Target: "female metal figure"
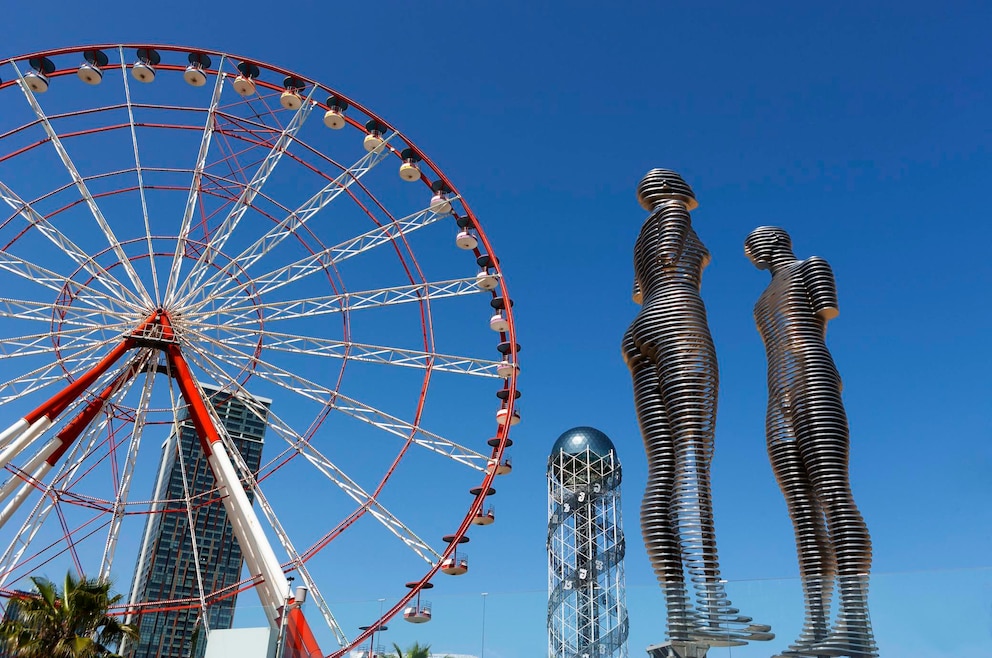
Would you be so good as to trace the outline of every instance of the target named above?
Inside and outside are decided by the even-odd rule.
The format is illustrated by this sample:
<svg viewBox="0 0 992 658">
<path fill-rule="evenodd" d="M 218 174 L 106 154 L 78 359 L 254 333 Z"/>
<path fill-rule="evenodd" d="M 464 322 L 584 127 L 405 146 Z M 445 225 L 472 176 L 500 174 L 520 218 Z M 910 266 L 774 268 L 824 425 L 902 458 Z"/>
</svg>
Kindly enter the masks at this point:
<svg viewBox="0 0 992 658">
<path fill-rule="evenodd" d="M 790 235 L 778 227 L 758 227 L 745 239 L 745 253 L 757 268 L 770 270 L 772 279 L 754 307 L 755 319 L 767 351 L 769 396 L 766 419 L 767 449 L 778 483 L 783 492 L 794 527 L 805 602 L 805 622 L 798 639 L 782 656 L 850 656 L 861 658 L 878 656 L 870 625 L 867 602 L 868 575 L 871 565 L 871 544 L 867 527 L 854 501 L 849 480 L 849 428 L 841 396 L 841 380 L 825 341 L 826 323 L 838 315 L 836 287 L 832 271 L 827 261 L 814 256 L 801 261 L 794 256 Z M 835 583 L 840 597 L 837 624 L 830 626 L 830 601 Z"/>
<path fill-rule="evenodd" d="M 714 530 L 709 470 L 713 452 L 718 382 L 717 360 L 700 292 L 701 275 L 711 257 L 691 226 L 689 211 L 698 205 L 690 187 L 676 172 L 654 168 L 642 180 L 637 188 L 638 201 L 650 214 L 643 225 L 634 247 L 634 300 L 643 305 L 623 338 L 624 359 L 632 374 L 636 411 L 648 459 L 648 482 L 641 510 L 642 532 L 652 566 L 665 594 L 668 614 L 668 635 L 673 645 L 740 645 L 747 641 L 772 639 L 768 626 L 754 624 L 730 605 L 721 579 Z M 694 585 L 696 600 L 693 606 L 686 587 L 686 572 Z"/>
</svg>

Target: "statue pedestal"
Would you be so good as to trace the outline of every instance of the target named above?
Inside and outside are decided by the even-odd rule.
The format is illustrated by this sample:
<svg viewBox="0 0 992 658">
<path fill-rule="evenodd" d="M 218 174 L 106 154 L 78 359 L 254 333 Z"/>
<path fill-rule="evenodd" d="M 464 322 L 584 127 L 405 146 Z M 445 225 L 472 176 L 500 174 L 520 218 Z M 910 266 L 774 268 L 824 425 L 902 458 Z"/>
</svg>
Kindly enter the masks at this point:
<svg viewBox="0 0 992 658">
<path fill-rule="evenodd" d="M 650 658 L 706 658 L 706 654 L 708 650 L 712 645 L 708 643 L 692 642 L 665 642 L 665 643 L 649 646 L 646 650 Z"/>
</svg>

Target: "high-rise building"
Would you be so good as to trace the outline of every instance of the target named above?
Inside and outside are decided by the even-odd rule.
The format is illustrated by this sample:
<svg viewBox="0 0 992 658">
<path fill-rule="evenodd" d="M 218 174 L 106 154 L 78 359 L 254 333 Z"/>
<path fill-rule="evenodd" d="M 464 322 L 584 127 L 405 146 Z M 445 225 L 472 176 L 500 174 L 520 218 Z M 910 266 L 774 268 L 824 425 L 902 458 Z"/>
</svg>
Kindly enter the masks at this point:
<svg viewBox="0 0 992 658">
<path fill-rule="evenodd" d="M 185 499 L 187 490 L 192 500 L 190 515 L 185 509 L 150 515 L 137 565 L 132 596 L 135 602 L 195 599 L 200 595 L 196 563 L 204 592 L 215 592 L 233 586 L 240 580 L 243 557 L 222 503 L 216 496 L 216 483 L 191 421 L 187 415 L 165 443 L 156 490 L 155 501 Z M 199 607 L 141 614 L 131 620 L 139 626 L 140 642 L 126 651 L 128 658 L 203 658 L 206 644 L 206 632 Z M 210 402 L 249 469 L 257 471 L 260 464 L 265 428 L 265 421 L 238 399 L 214 389 L 205 388 Z M 205 627 L 212 629 L 228 629 L 232 627 L 236 598 L 232 595 L 209 605 Z M 256 398 L 266 413 L 272 401 Z M 190 533 L 190 516 L 193 529 Z"/>
<path fill-rule="evenodd" d="M 576 427 L 562 434 L 554 444 L 548 461 L 549 511 L 548 547 L 549 559 L 549 592 L 548 611 L 549 657 L 554 658 L 627 658 L 628 617 L 625 605 L 625 588 L 623 562 L 625 547 L 621 521 L 620 498 L 621 468 L 614 445 L 605 434 L 591 427 Z"/>
</svg>

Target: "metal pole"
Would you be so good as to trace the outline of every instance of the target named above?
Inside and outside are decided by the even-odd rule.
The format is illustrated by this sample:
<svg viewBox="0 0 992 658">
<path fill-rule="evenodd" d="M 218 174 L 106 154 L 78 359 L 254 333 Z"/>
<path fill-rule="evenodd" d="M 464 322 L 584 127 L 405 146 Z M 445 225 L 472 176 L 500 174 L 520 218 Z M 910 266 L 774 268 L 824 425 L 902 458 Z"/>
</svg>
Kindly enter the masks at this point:
<svg viewBox="0 0 992 658">
<path fill-rule="evenodd" d="M 380 658 L 375 655 L 375 651 L 376 647 L 375 642 L 375 633 L 373 633 L 372 640 L 373 645 L 370 652 L 370 658 Z M 383 611 L 385 598 L 379 598 L 378 600 L 380 604 L 379 619 L 381 620 L 383 615 Z M 381 626 L 381 621 L 377 630 L 380 631 L 385 630 L 385 628 Z"/>
<path fill-rule="evenodd" d="M 486 610 L 487 592 L 481 593 L 482 599 L 482 645 L 481 647 L 480 658 L 484 658 L 485 652 L 485 636 L 486 614 Z"/>
<path fill-rule="evenodd" d="M 290 602 L 292 598 L 292 591 L 290 590 L 286 595 L 284 604 L 280 620 L 280 624 L 277 639 L 275 658 L 281 658 L 284 654 L 284 649 L 286 638 L 286 632 L 287 620 L 289 612 Z M 291 584 L 294 579 L 291 575 L 286 580 Z"/>
</svg>

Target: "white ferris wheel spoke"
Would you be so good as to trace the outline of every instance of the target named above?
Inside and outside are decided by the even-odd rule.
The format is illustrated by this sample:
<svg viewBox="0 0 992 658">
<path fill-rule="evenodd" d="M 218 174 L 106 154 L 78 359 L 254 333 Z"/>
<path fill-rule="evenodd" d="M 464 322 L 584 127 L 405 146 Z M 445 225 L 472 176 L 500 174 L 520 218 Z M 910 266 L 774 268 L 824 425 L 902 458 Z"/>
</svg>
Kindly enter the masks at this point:
<svg viewBox="0 0 992 658">
<path fill-rule="evenodd" d="M 314 401 L 369 424 L 382 430 L 474 469 L 484 471 L 489 458 L 464 446 L 363 403 L 269 363 L 259 358 L 235 349 L 226 343 L 193 331 L 199 338 L 200 342 L 209 344 L 212 349 L 210 353 L 214 362 L 218 361 L 238 370 L 249 367 L 254 375 L 280 386 L 303 397 Z M 207 359 L 206 350 L 194 345 L 193 350 Z"/>
<path fill-rule="evenodd" d="M 249 326 L 258 323 L 260 313 L 266 323 L 278 320 L 290 320 L 401 304 L 427 302 L 442 298 L 470 295 L 482 292 L 477 285 L 475 276 L 445 281 L 420 283 L 363 291 L 350 292 L 333 295 L 267 302 L 236 307 L 224 304 L 229 298 L 211 300 L 219 306 L 190 317 L 210 316 L 223 317 L 223 327 Z"/>
<path fill-rule="evenodd" d="M 57 332 L 69 331 L 63 328 L 69 326 L 80 328 L 102 329 L 106 331 L 122 330 L 126 327 L 132 327 L 138 318 L 137 314 L 125 313 L 118 313 L 101 309 L 92 310 L 73 306 L 7 298 L 0 298 L 0 318 L 40 321 L 49 324 L 56 322 L 63 326 Z"/>
<path fill-rule="evenodd" d="M 239 298 L 237 294 L 251 287 L 259 296 L 322 271 L 345 260 L 385 244 L 390 243 L 414 231 L 429 225 L 447 216 L 432 212 L 428 208 L 390 223 L 379 226 L 356 237 L 323 250 L 239 284 L 232 289 L 228 288 L 227 279 L 212 290 L 207 290 L 202 300 L 192 305 L 192 311 L 219 300 L 227 300 L 228 305 Z"/>
<path fill-rule="evenodd" d="M 216 128 L 216 114 L 224 82 L 226 76 L 218 74 L 216 78 L 212 98 L 208 109 L 204 128 L 191 182 L 184 214 L 180 224 L 180 228 L 165 295 L 166 303 L 170 303 L 179 283 L 181 266 L 186 249 L 186 244 L 199 197 L 201 181 L 213 135 Z"/>
<path fill-rule="evenodd" d="M 109 422 L 105 413 L 99 422 L 91 424 L 79 441 L 74 444 L 62 465 L 57 472 L 42 489 L 42 495 L 15 535 L 14 539 L 0 558 L 0 587 L 4 587 L 10 579 L 14 565 L 26 567 L 21 560 L 63 494 L 70 490 L 81 467 Z M 64 553 L 69 550 L 68 546 L 60 552 Z"/>
<path fill-rule="evenodd" d="M 150 522 L 145 524 L 141 545 L 128 599 L 127 611 L 125 623 L 133 623 L 136 606 L 140 601 L 141 595 L 146 579 L 145 575 L 147 556 L 151 553 L 152 537 L 154 530 L 154 524 Z M 159 466 L 151 500 L 148 504 L 148 514 L 152 516 L 160 514 L 167 502 L 168 474 L 169 460 L 164 457 L 178 445 L 178 432 L 172 431 L 168 435 L 163 446 Z M 171 372 L 171 363 L 165 359 L 165 372 L 167 376 L 172 407 L 173 428 L 179 427 L 177 398 L 174 391 L 175 381 Z M 126 642 L 123 642 L 119 648 L 120 653 L 124 655 Z"/>
<path fill-rule="evenodd" d="M 222 277 L 230 273 L 236 265 L 239 271 L 246 271 L 255 263 L 266 255 L 286 238 L 292 235 L 357 181 L 390 155 L 389 150 L 384 147 L 366 154 L 327 185 L 217 272 L 204 282 L 202 287 L 208 288 Z M 393 133 L 385 140 L 384 145 L 397 134 Z"/>
<path fill-rule="evenodd" d="M 373 496 L 368 493 L 321 453 L 306 439 L 294 430 L 270 409 L 264 418 L 257 409 L 251 409 L 259 420 L 265 419 L 270 430 L 280 436 L 289 446 L 288 451 L 298 453 L 348 496 L 365 508 L 393 534 L 425 561 L 432 565 L 440 558 L 439 554 L 389 511 Z M 246 466 L 242 468 L 242 477 L 247 479 L 258 496 L 260 491 L 251 473 Z M 258 406 L 250 403 L 247 392 L 239 383 L 238 388 L 243 394 L 238 398 L 250 408 Z M 200 367 L 207 366 L 218 375 L 223 373 L 211 364 L 205 363 Z M 286 450 L 275 459 L 281 460 Z"/>
<path fill-rule="evenodd" d="M 39 104 L 34 94 L 28 86 L 16 64 L 12 63 L 18 77 L 21 89 L 36 115 L 41 121 L 43 127 L 64 166 L 72 178 L 80 194 L 85 201 L 93 216 L 125 271 L 130 279 L 135 290 L 149 306 L 153 303 L 145 287 L 120 243 L 89 190 L 84 180 L 75 166 L 50 121 Z"/>
<path fill-rule="evenodd" d="M 349 497 L 364 508 L 388 530 L 403 542 L 406 546 L 429 564 L 434 565 L 441 557 L 430 545 L 419 537 L 405 524 L 389 511 L 373 496 L 367 492 L 344 472 L 313 446 L 311 442 L 292 429 L 290 425 L 280 418 L 269 409 L 264 417 L 259 410 L 253 408 L 259 406 L 250 402 L 250 394 L 238 383 L 237 388 L 243 393 L 239 397 L 240 401 L 250 408 L 259 420 L 265 420 L 269 429 L 282 438 L 289 447 L 269 462 L 281 461 L 287 452 L 295 452 L 301 456 Z M 203 360 L 197 359 L 197 363 L 206 370 L 212 372 L 214 377 L 224 377 L 223 372 L 205 356 Z M 242 467 L 242 477 L 248 479 L 258 496 L 260 491 L 252 475 L 246 467 Z M 293 552 L 298 557 L 294 547 Z M 289 542 L 288 536 L 285 541 Z"/>
<path fill-rule="evenodd" d="M 0 406 L 54 383 L 65 382 L 67 377 L 66 370 L 70 376 L 80 375 L 98 362 L 103 357 L 102 353 L 92 354 L 102 347 L 120 339 L 112 338 L 105 342 L 96 343 L 78 350 L 68 358 L 40 367 L 0 384 L 0 394 L 9 390 L 9 393 L 0 396 Z"/>
<path fill-rule="evenodd" d="M 363 507 L 390 532 L 402 541 L 404 545 L 432 566 L 442 557 L 407 526 L 391 513 L 374 497 L 370 495 L 309 443 L 305 441 L 297 441 L 295 447 L 298 453 L 310 463 L 322 474 L 356 502 Z"/>
<path fill-rule="evenodd" d="M 226 325 L 199 325 L 199 328 L 208 328 L 229 331 L 232 335 L 222 340 L 233 347 L 253 349 L 258 345 L 258 336 L 263 338 L 261 345 L 263 349 L 303 355 L 398 366 L 495 378 L 501 378 L 495 372 L 501 362 L 497 361 L 376 345 L 274 332 L 267 330 L 259 332 L 253 329 L 243 329 Z"/>
<path fill-rule="evenodd" d="M 36 284 L 54 291 L 59 299 L 69 295 L 73 300 L 87 305 L 98 311 L 112 314 L 117 313 L 122 317 L 131 313 L 130 317 L 138 317 L 139 312 L 126 304 L 122 310 L 119 300 L 91 287 L 84 287 L 78 282 L 5 251 L 0 251 L 0 269 Z M 48 304 L 49 309 L 69 308 L 65 305 Z M 98 298 L 107 305 L 100 304 L 93 298 Z"/>
<path fill-rule="evenodd" d="M 184 504 L 186 512 L 188 533 L 191 543 L 192 553 L 197 585 L 197 591 L 205 628 L 205 632 L 209 632 L 209 625 L 207 619 L 206 593 L 204 589 L 198 543 L 195 530 L 196 526 L 193 514 L 192 496 L 190 492 L 184 455 L 182 446 L 176 440 L 175 448 L 183 484 Z M 178 435 L 184 423 L 178 416 L 178 411 L 182 406 L 176 396 L 170 380 L 170 394 L 173 412 L 173 431 Z M 223 429 L 223 425 L 216 417 L 213 421 L 216 427 Z M 247 547 L 242 547 L 242 551 L 247 551 Z M 208 409 L 212 409 L 212 405 L 208 405 Z"/>
<path fill-rule="evenodd" d="M 116 483 L 112 517 L 99 573 L 101 579 L 109 578 L 125 513 L 136 463 L 144 430 L 156 372 L 146 372 L 138 406 L 137 406 L 124 468 L 121 474 L 119 483 Z M 126 367 L 141 369 L 150 362 L 153 357 L 157 356 L 157 350 L 145 349 Z M 132 377 L 123 382 L 116 395 L 122 399 L 137 379 Z"/>
<path fill-rule="evenodd" d="M 51 354 L 53 350 L 53 337 L 56 335 L 51 332 L 26 335 L 2 339 L 0 343 L 0 361 L 38 354 Z M 83 327 L 72 329 L 62 329 L 57 333 L 61 338 L 59 345 L 61 350 L 69 351 L 79 348 L 94 349 L 120 340 L 119 336 L 102 339 L 93 338 L 89 335 L 103 331 L 103 327 Z"/>
<path fill-rule="evenodd" d="M 340 646 L 344 647 L 349 641 L 320 592 L 305 563 L 296 549 L 246 463 L 225 431 L 221 436 L 227 441 L 232 460 L 239 472 L 240 477 L 246 488 L 252 491 L 270 526 L 275 532 L 295 569 L 299 572 L 313 599 Z M 225 373 L 208 361 L 201 359 L 194 352 L 190 359 L 218 382 L 227 382 L 235 385 L 238 391 L 236 395 L 239 401 L 260 420 L 269 423 L 275 422 L 288 430 L 288 426 L 267 410 L 240 384 L 229 379 Z"/>
<path fill-rule="evenodd" d="M 120 46 L 119 51 L 124 89 L 134 154 L 134 158 L 145 230 L 145 235 L 148 249 L 149 261 L 156 305 L 161 304 L 161 297 L 154 253 L 148 208 L 139 153 L 133 108 L 130 91 L 127 63 L 125 59 L 123 46 Z"/>
<path fill-rule="evenodd" d="M 311 99 L 317 88 L 313 86 L 310 93 L 295 113 L 293 119 L 277 140 L 249 183 L 244 189 L 235 206 L 210 238 L 202 253 L 192 268 L 186 281 L 179 290 L 177 297 L 182 299 L 189 291 L 196 290 L 208 271 L 208 267 L 215 254 L 222 252 L 224 245 L 252 204 L 255 198 L 277 166 L 283 155 L 290 146 L 315 105 Z M 175 300 L 168 299 L 169 304 Z"/>
<path fill-rule="evenodd" d="M 117 303 L 136 308 L 143 307 L 141 300 L 55 227 L 43 216 L 0 180 L 0 197 L 26 221 L 54 244 L 74 262 L 83 268 L 113 296 Z M 123 258 L 122 264 L 126 263 L 125 267 L 133 272 L 133 268 L 121 249 L 118 256 Z M 5 259 L 15 258 L 9 254 L 4 253 Z"/>
</svg>

